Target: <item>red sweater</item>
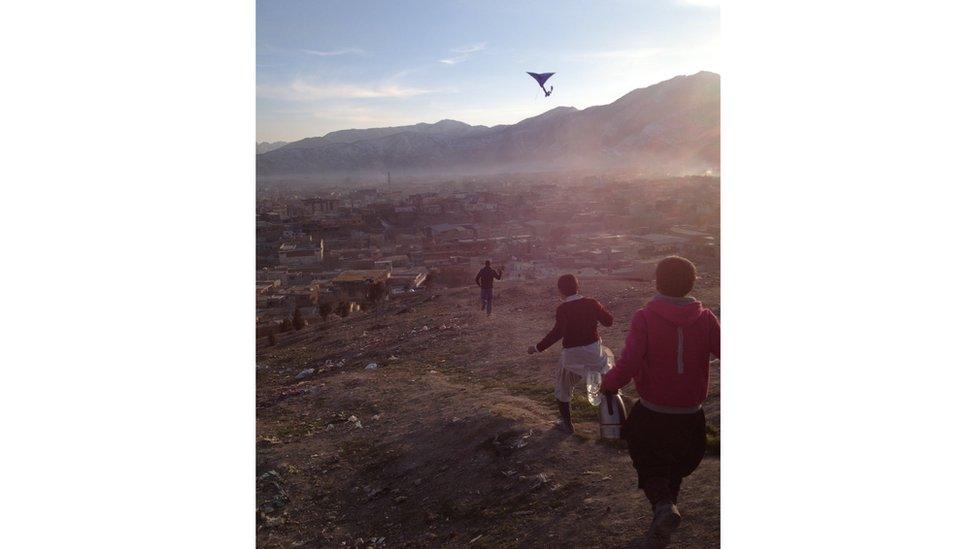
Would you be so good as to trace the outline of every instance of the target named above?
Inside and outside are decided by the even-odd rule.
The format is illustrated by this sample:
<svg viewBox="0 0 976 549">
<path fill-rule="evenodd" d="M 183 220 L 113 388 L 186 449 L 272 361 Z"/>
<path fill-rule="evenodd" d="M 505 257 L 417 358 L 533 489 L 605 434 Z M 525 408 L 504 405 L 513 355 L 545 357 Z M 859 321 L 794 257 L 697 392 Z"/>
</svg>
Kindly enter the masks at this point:
<svg viewBox="0 0 976 549">
<path fill-rule="evenodd" d="M 652 405 L 686 408 L 699 406 L 708 395 L 709 373 L 709 355 L 720 356 L 720 325 L 715 315 L 696 300 L 689 298 L 672 298 L 657 296 L 633 316 L 625 346 L 614 367 L 603 377 L 603 390 L 613 391 L 621 388 L 632 379 L 641 399 Z"/>
<path fill-rule="evenodd" d="M 561 339 L 564 348 L 589 345 L 599 340 L 597 322 L 608 327 L 613 324 L 613 316 L 601 303 L 594 299 L 585 297 L 566 300 L 557 307 L 555 325 L 550 331 L 536 346 L 537 351 L 543 351 Z"/>
</svg>

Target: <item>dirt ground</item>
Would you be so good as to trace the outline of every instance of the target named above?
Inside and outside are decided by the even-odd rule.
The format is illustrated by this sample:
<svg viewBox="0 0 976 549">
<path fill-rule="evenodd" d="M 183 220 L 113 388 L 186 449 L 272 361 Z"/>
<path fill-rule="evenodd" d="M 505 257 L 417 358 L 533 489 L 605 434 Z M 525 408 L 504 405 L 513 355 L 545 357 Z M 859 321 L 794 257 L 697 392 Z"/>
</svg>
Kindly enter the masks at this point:
<svg viewBox="0 0 976 549">
<path fill-rule="evenodd" d="M 497 282 L 493 316 L 480 312 L 477 288 L 439 288 L 386 303 L 379 309 L 307 327 L 301 332 L 279 335 L 275 346 L 257 342 L 257 545 L 261 547 L 427 547 L 431 546 L 538 547 L 639 547 L 651 518 L 650 507 L 640 491 L 624 445 L 599 440 L 595 412 L 578 389 L 572 405 L 578 432 L 570 437 L 552 429 L 557 414 L 552 393 L 559 344 L 544 353 L 527 356 L 525 348 L 539 340 L 551 326 L 558 300 L 553 281 Z M 719 459 L 716 444 L 697 471 L 685 480 L 679 505 L 684 519 L 670 547 L 719 547 Z M 614 326 L 600 330 L 605 343 L 619 355 L 632 314 L 651 297 L 649 283 L 604 279 L 582 279 L 583 293 L 603 301 L 615 315 Z M 720 426 L 719 367 L 714 363 L 706 415 L 716 434 Z M 711 308 L 719 306 L 718 277 L 704 273 L 695 295 Z M 624 389 L 625 396 L 636 397 L 632 385 Z"/>
</svg>

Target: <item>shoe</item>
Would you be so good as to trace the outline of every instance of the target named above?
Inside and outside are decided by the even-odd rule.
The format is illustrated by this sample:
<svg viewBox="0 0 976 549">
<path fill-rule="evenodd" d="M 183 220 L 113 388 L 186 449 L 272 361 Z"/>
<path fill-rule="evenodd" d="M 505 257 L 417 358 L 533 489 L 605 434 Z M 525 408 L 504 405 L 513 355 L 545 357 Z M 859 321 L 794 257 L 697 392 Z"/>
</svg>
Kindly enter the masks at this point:
<svg viewBox="0 0 976 549">
<path fill-rule="evenodd" d="M 575 431 L 574 427 L 572 423 L 564 420 L 560 420 L 553 425 L 555 429 L 562 432 L 566 434 L 573 434 Z"/>
<path fill-rule="evenodd" d="M 668 546 L 672 534 L 679 525 L 681 520 L 681 516 L 676 506 L 672 503 L 659 503 L 654 506 L 654 517 L 649 529 L 647 537 L 648 545 L 648 549 L 663 549 Z"/>
</svg>

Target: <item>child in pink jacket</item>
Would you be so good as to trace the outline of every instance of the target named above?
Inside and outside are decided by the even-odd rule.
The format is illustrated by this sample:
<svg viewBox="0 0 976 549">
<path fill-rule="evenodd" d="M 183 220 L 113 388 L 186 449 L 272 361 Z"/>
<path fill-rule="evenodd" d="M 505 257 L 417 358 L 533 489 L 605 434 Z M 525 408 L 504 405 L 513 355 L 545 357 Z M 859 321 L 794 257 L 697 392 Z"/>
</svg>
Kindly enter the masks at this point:
<svg viewBox="0 0 976 549">
<path fill-rule="evenodd" d="M 625 347 L 614 368 L 605 375 L 602 389 L 613 394 L 633 379 L 640 399 L 631 412 L 622 429 L 638 478 L 638 487 L 643 490 L 655 512 L 649 533 L 650 547 L 665 547 L 681 519 L 676 504 L 682 479 L 692 473 L 702 461 L 705 449 L 705 418 L 701 407 L 708 393 L 710 355 L 720 356 L 720 328 L 716 316 L 695 299 L 689 296 L 697 276 L 694 264 L 685 258 L 671 256 L 658 263 L 655 275 L 658 294 L 633 316 Z"/>
</svg>

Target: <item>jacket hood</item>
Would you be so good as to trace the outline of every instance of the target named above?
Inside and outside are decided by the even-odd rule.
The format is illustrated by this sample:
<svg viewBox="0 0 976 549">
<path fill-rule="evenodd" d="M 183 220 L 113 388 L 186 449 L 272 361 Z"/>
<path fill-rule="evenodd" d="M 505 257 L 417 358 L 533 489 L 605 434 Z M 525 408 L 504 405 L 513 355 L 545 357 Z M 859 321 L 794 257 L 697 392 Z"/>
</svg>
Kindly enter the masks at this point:
<svg viewBox="0 0 976 549">
<path fill-rule="evenodd" d="M 661 295 L 657 295 L 645 306 L 645 310 L 662 318 L 671 324 L 680 327 L 684 327 L 689 326 L 698 320 L 704 313 L 704 309 L 699 301 L 691 297 L 686 297 L 678 298 Z"/>
</svg>

